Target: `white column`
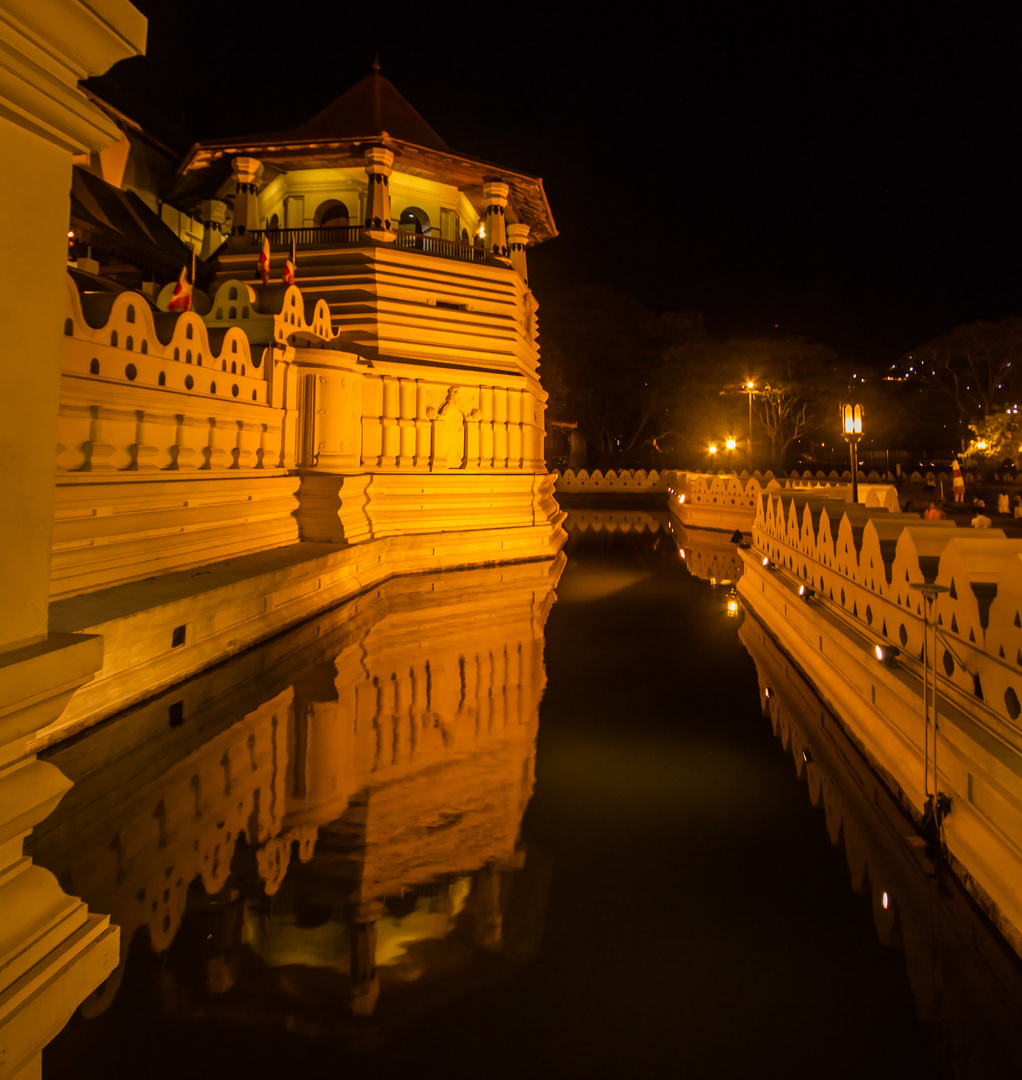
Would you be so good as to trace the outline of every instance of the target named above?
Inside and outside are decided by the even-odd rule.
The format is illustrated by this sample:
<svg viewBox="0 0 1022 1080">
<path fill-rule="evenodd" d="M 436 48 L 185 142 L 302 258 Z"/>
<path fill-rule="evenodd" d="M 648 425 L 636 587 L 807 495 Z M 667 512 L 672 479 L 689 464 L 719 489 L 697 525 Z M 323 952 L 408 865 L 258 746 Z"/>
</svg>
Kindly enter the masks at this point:
<svg viewBox="0 0 1022 1080">
<path fill-rule="evenodd" d="M 4 248 L 18 256 L 0 261 L 0 323 L 4 328 L 4 358 L 0 365 L 0 400 L 4 400 L 4 501 L 7 511 L 0 523 L 0 659 L 0 1075 L 39 1076 L 41 1052 L 79 1005 L 117 966 L 119 934 L 106 917 L 91 915 L 82 901 L 64 894 L 54 876 L 23 856 L 23 842 L 33 828 L 51 812 L 70 785 L 58 770 L 26 751 L 36 731 L 57 722 L 72 695 L 102 664 L 103 642 L 96 636 L 48 633 L 49 582 L 55 499 L 55 461 L 66 288 L 66 239 L 73 154 L 96 153 L 119 138 L 118 128 L 79 90 L 78 82 L 144 50 L 147 20 L 127 2 L 97 5 L 67 0 L 33 4 L 0 2 L 4 60 L 0 67 L 0 185 L 0 204 L 13 209 L 5 221 Z"/>
<path fill-rule="evenodd" d="M 389 184 L 394 158 L 393 152 L 378 146 L 365 149 L 365 165 L 368 182 L 368 187 L 364 225 L 368 235 L 374 239 L 392 242 L 396 236 L 392 229 Z"/>
<path fill-rule="evenodd" d="M 203 202 L 200 207 L 201 218 L 204 228 L 203 241 L 199 257 L 206 261 L 220 246 L 223 239 L 223 232 L 222 227 L 226 220 L 227 208 L 225 202 L 210 199 Z"/>
<path fill-rule="evenodd" d="M 483 193 L 486 210 L 485 247 L 493 257 L 503 260 L 508 260 L 509 254 L 505 221 L 505 210 L 510 187 L 505 183 L 493 179 L 484 183 Z"/>
<path fill-rule="evenodd" d="M 528 286 L 528 280 L 526 254 L 526 246 L 530 230 L 529 225 L 522 223 L 512 223 L 507 225 L 507 232 L 511 264 L 521 277 L 524 283 Z"/>
<path fill-rule="evenodd" d="M 244 237 L 251 231 L 259 228 L 257 182 L 262 170 L 262 165 L 257 159 L 249 157 L 240 157 L 233 159 L 232 164 L 236 185 L 236 190 L 231 233 L 232 238 Z"/>
</svg>

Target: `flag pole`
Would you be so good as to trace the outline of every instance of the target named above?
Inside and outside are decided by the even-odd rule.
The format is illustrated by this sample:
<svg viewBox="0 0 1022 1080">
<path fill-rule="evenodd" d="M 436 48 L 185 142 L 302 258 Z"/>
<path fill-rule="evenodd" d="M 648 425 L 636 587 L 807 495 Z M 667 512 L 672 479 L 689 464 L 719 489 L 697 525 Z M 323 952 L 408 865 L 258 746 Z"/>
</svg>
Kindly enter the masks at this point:
<svg viewBox="0 0 1022 1080">
<path fill-rule="evenodd" d="M 191 273 L 190 282 L 194 291 L 195 285 L 195 264 L 196 258 L 194 245 L 191 248 Z"/>
</svg>

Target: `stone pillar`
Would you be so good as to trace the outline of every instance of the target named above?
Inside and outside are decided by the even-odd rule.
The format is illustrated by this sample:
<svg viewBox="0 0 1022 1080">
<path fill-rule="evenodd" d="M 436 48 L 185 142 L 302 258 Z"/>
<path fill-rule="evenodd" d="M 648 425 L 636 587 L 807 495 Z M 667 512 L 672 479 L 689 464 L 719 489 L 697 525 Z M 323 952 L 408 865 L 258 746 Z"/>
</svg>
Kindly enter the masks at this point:
<svg viewBox="0 0 1022 1080">
<path fill-rule="evenodd" d="M 368 188 L 364 224 L 368 235 L 373 239 L 390 242 L 395 241 L 396 235 L 392 230 L 389 184 L 394 158 L 393 152 L 378 146 L 365 149 L 365 165 L 368 183 Z"/>
<path fill-rule="evenodd" d="M 473 885 L 473 896 L 476 901 L 475 920 L 475 942 L 477 947 L 489 951 L 499 951 L 503 944 L 503 915 L 501 901 L 501 873 L 498 865 L 488 864 L 476 873 Z"/>
<path fill-rule="evenodd" d="M 390 467 L 397 466 L 401 447 L 400 436 L 400 384 L 397 377 L 386 375 L 382 377 L 383 394 L 381 420 L 382 428 L 382 443 L 380 459 L 380 465 Z"/>
<path fill-rule="evenodd" d="M 369 1016 L 374 1012 L 379 994 L 379 983 L 376 965 L 376 923 L 382 913 L 382 905 L 376 902 L 362 902 L 353 907 L 349 924 L 350 944 L 351 1009 L 354 1015 Z"/>
<path fill-rule="evenodd" d="M 486 210 L 486 226 L 485 247 L 492 256 L 502 260 L 508 260 L 509 254 L 505 221 L 505 211 L 509 189 L 508 185 L 499 181 L 491 180 L 484 183 L 483 193 Z"/>
<path fill-rule="evenodd" d="M 493 411 L 493 469 L 506 469 L 508 464 L 507 460 L 508 454 L 507 402 L 508 398 L 507 389 L 500 387 L 494 387 L 492 391 Z"/>
<path fill-rule="evenodd" d="M 257 159 L 246 157 L 239 157 L 232 160 L 232 167 L 236 183 L 236 190 L 232 223 L 231 236 L 234 241 L 244 237 L 251 231 L 259 228 L 259 219 L 257 189 L 257 181 L 262 171 L 262 165 Z"/>
<path fill-rule="evenodd" d="M 26 750 L 36 731 L 56 723 L 74 692 L 102 665 L 103 641 L 95 636 L 48 633 L 49 586 L 55 498 L 55 459 L 67 269 L 67 228 L 73 155 L 95 153 L 119 139 L 119 129 L 79 90 L 78 81 L 102 73 L 117 61 L 144 52 L 147 20 L 128 2 L 97 5 L 58 0 L 44 5 L 2 3 L 4 65 L 0 78 L 0 158 L 11 166 L 0 169 L 0 203 L 15 210 L 5 222 L 4 244 L 19 257 L 0 262 L 0 321 L 4 327 L 4 360 L 0 365 L 0 399 L 7 403 L 4 428 L 4 504 L 11 509 L 0 522 L 0 657 L 0 1076 L 41 1076 L 40 1054 L 80 1004 L 118 966 L 119 932 L 105 916 L 90 914 L 82 900 L 64 894 L 54 876 L 23 855 L 24 838 L 50 813 L 71 785 L 55 766 L 40 761 Z"/>
<path fill-rule="evenodd" d="M 217 200 L 204 200 L 200 207 L 200 215 L 204 229 L 203 242 L 199 255 L 201 259 L 206 260 L 219 248 L 223 239 L 223 231 L 221 227 L 225 224 L 227 208 L 224 202 Z"/>
<path fill-rule="evenodd" d="M 494 389 L 490 387 L 480 387 L 480 435 L 479 464 L 482 469 L 489 469 L 493 467 L 494 449 L 494 429 L 493 422 L 494 414 L 493 409 Z"/>
<path fill-rule="evenodd" d="M 415 443 L 415 467 L 421 469 L 429 469 L 432 447 L 432 422 L 426 417 L 426 410 L 428 406 L 428 390 L 422 379 L 418 379 L 414 381 L 416 386 L 415 421 L 416 436 Z"/>
<path fill-rule="evenodd" d="M 522 223 L 507 224 L 507 234 L 510 253 L 511 266 L 517 271 L 524 283 L 528 285 L 527 263 L 526 256 L 526 246 L 530 230 L 529 225 Z"/>
<path fill-rule="evenodd" d="M 398 466 L 403 468 L 414 467 L 417 455 L 416 404 L 416 380 L 400 379 L 399 390 L 400 415 L 399 422 L 400 432 Z"/>
</svg>

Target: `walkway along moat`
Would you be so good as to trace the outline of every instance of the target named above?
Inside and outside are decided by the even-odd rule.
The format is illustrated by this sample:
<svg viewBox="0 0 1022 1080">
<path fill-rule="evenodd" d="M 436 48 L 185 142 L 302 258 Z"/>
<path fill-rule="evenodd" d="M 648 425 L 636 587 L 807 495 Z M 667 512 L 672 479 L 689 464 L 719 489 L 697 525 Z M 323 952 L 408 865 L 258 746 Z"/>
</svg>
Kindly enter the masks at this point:
<svg viewBox="0 0 1022 1080">
<path fill-rule="evenodd" d="M 448 1077 L 454 1068 L 493 1075 L 880 1076 L 1016 1076 L 1022 1063 L 1021 968 L 954 879 L 929 860 L 910 824 L 758 622 L 727 617 L 735 552 L 705 550 L 661 513 L 573 514 L 564 561 L 396 579 L 46 753 L 76 784 L 34 837 L 32 854 L 71 891 L 122 926 L 123 963 L 44 1055 L 46 1077 L 168 1076 L 395 1075 L 397 1069 Z"/>
</svg>

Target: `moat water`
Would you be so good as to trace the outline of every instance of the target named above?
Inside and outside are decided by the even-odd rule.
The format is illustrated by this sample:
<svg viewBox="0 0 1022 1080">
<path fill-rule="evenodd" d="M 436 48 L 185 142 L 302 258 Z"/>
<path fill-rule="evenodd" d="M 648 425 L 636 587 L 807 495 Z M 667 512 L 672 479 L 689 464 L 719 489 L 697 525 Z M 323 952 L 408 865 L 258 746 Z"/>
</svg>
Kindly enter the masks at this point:
<svg viewBox="0 0 1022 1080">
<path fill-rule="evenodd" d="M 1022 966 L 923 843 L 825 709 L 756 621 L 729 607 L 738 562 L 722 534 L 686 534 L 663 513 L 572 511 L 566 557 L 553 566 L 536 564 L 405 579 L 390 583 L 115 718 L 48 755 L 76 785 L 32 840 L 32 855 L 122 930 L 121 965 L 44 1053 L 45 1078 L 399 1076 L 978 1077 L 1022 1076 Z"/>
</svg>

